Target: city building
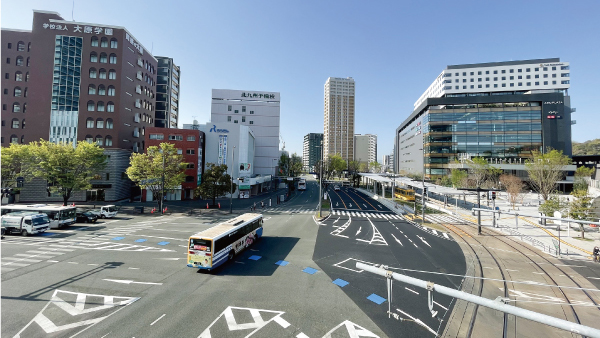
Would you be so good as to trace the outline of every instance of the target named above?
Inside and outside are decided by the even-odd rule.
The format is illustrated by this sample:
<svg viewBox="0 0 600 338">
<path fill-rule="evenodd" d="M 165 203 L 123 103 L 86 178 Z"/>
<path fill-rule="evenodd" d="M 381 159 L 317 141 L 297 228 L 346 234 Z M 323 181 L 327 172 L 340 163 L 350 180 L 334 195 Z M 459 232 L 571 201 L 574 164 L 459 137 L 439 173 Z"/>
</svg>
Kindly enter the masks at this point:
<svg viewBox="0 0 600 338">
<path fill-rule="evenodd" d="M 394 172 L 404 174 L 425 172 L 427 177 L 434 178 L 449 174 L 450 168 L 468 168 L 468 158 L 483 157 L 496 167 L 525 178 L 524 162 L 531 158 L 533 151 L 544 151 L 548 148 L 557 149 L 570 156 L 572 152 L 571 139 L 571 106 L 568 92 L 570 74 L 568 62 L 561 62 L 559 58 L 528 60 L 447 66 L 415 104 L 413 111 L 396 130 L 394 150 Z"/>
<path fill-rule="evenodd" d="M 190 129 L 199 130 L 205 134 L 205 147 L 203 155 L 205 170 L 209 163 L 219 165 L 224 164 L 228 166 L 228 174 L 232 175 L 237 186 L 237 188 L 232 197 L 241 198 L 248 198 L 249 196 L 256 195 L 267 190 L 271 187 L 271 181 L 272 175 L 264 175 L 256 172 L 255 163 L 257 145 L 257 139 L 252 128 L 241 124 L 234 124 L 226 122 L 218 123 L 211 122 L 204 124 L 199 124 L 195 120 L 193 124 L 183 124 L 184 129 Z M 270 171 L 275 171 L 273 166 Z M 276 165 L 274 160 L 272 165 Z"/>
<path fill-rule="evenodd" d="M 324 156 L 326 159 L 329 155 L 340 154 L 343 159 L 351 162 L 354 158 L 354 132 L 355 110 L 355 81 L 351 77 L 345 78 L 340 78 L 330 77 L 326 82 L 324 88 L 324 134 L 323 138 L 324 146 Z"/>
<path fill-rule="evenodd" d="M 323 133 L 310 133 L 304 136 L 303 147 L 303 166 L 304 170 L 310 172 L 314 172 L 315 168 L 314 167 L 317 162 L 321 161 L 322 155 L 322 151 Z"/>
<path fill-rule="evenodd" d="M 204 171 L 205 133 L 199 130 L 150 127 L 146 128 L 145 143 L 146 147 L 155 146 L 159 147 L 161 143 L 171 143 L 183 157 L 183 161 L 188 164 L 185 172 L 185 178 L 180 187 L 166 194 L 167 200 L 188 200 L 194 198 L 194 191 L 200 183 Z M 152 191 L 142 191 L 142 201 L 153 201 Z"/>
<path fill-rule="evenodd" d="M 5 29 L 1 30 L 3 63 L 1 67 L 3 95 L 1 146 L 7 146 L 11 143 L 27 143 L 42 139 L 54 142 L 93 142 L 104 148 L 109 159 L 107 168 L 101 179 L 92 181 L 92 190 L 76 192 L 73 197 L 73 201 L 100 200 L 112 201 L 129 198 L 131 194 L 131 182 L 123 173 L 128 166 L 131 152 L 144 152 L 144 138 L 145 128 L 154 126 L 157 61 L 131 33 L 124 27 L 68 21 L 63 19 L 58 13 L 35 10 L 33 17 L 32 31 Z M 59 196 L 48 196 L 46 189 L 47 182 L 34 181 L 25 183 L 20 195 L 20 201 L 63 201 Z"/>
<path fill-rule="evenodd" d="M 212 124 L 238 124 L 250 127 L 256 139 L 256 149 L 254 158 L 253 169 L 254 174 L 269 175 L 275 175 L 275 167 L 279 158 L 280 116 L 280 94 L 276 92 L 238 90 L 212 89 L 211 120 Z"/>
<path fill-rule="evenodd" d="M 354 136 L 354 160 L 368 164 L 377 161 L 377 135 L 367 134 L 364 135 L 358 134 Z"/>
<path fill-rule="evenodd" d="M 173 58 L 157 56 L 156 58 L 158 63 L 157 74 L 155 124 L 156 127 L 165 128 L 177 128 L 179 119 L 179 86 L 181 74 L 180 67 L 174 64 Z"/>
<path fill-rule="evenodd" d="M 382 167 L 385 172 L 393 170 L 393 164 L 391 160 L 392 155 L 382 155 Z"/>
</svg>

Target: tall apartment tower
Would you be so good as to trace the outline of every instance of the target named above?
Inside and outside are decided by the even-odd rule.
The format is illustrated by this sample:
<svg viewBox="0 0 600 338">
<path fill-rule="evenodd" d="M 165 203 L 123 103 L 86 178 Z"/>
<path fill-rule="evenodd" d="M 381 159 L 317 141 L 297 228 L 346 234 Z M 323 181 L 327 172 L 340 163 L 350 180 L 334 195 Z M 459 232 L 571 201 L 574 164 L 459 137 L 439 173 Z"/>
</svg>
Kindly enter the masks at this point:
<svg viewBox="0 0 600 338">
<path fill-rule="evenodd" d="M 321 144 L 323 140 L 323 133 L 310 133 L 304 136 L 303 149 L 303 166 L 306 171 L 310 172 L 314 172 L 314 167 L 317 162 L 321 160 L 322 152 Z"/>
<path fill-rule="evenodd" d="M 338 78 L 330 77 L 326 82 L 324 88 L 324 134 L 323 138 L 324 148 L 324 157 L 335 154 L 340 154 L 343 159 L 347 161 L 354 160 L 354 132 L 355 110 L 355 82 L 351 77 L 345 78 Z"/>
<path fill-rule="evenodd" d="M 177 128 L 178 124 L 179 108 L 179 86 L 181 73 L 180 68 L 174 64 L 173 58 L 157 56 L 158 66 L 157 76 L 156 97 L 155 127 L 164 128 Z"/>
<path fill-rule="evenodd" d="M 145 128 L 154 126 L 157 61 L 125 27 L 77 22 L 64 20 L 58 13 L 35 10 L 33 17 L 32 31 L 2 29 L 1 36 L 3 105 L 2 110 L 2 146 L 8 146 L 12 143 L 27 143 L 42 139 L 54 142 L 86 142 L 95 143 L 104 149 L 110 159 L 101 179 L 92 181 L 92 189 L 75 193 L 72 200 L 119 200 L 130 196 L 131 182 L 122 174 L 129 165 L 129 158 L 132 152 L 145 152 L 144 138 Z M 33 181 L 25 183 L 20 196 L 20 201 L 60 201 L 60 196 L 47 196 L 46 182 Z"/>
<path fill-rule="evenodd" d="M 358 134 L 354 136 L 354 158 L 356 161 L 369 163 L 377 161 L 377 135 L 367 134 L 364 135 Z"/>
</svg>

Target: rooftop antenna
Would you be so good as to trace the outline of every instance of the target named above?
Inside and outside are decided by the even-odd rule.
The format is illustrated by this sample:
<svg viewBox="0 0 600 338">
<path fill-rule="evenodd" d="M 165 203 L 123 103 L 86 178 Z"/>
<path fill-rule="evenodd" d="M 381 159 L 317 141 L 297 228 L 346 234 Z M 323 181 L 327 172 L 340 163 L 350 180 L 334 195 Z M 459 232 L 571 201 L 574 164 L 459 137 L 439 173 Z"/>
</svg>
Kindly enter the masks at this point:
<svg viewBox="0 0 600 338">
<path fill-rule="evenodd" d="M 153 43 L 152 41 L 151 50 L 151 54 L 153 54 Z"/>
<path fill-rule="evenodd" d="M 74 14 L 73 16 L 74 10 L 74 1 L 76 0 L 73 0 L 72 3 L 72 21 L 74 21 Z"/>
</svg>

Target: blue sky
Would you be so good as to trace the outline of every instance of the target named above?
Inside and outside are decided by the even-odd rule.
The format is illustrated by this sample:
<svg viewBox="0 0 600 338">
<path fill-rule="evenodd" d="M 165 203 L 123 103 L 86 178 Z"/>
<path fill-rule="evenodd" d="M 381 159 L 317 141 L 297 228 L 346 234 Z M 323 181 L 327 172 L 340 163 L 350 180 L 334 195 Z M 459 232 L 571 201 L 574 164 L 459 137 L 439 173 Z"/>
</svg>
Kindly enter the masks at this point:
<svg viewBox="0 0 600 338">
<path fill-rule="evenodd" d="M 600 137 L 598 98 L 600 91 L 600 0 L 548 1 L 381 1 L 194 1 L 120 0 L 86 1 L 74 0 L 74 21 L 124 26 L 155 55 L 173 57 L 182 70 L 181 86 L 180 123 L 190 123 L 194 117 L 202 123 L 210 119 L 211 88 L 276 91 L 281 93 L 281 132 L 287 150 L 301 154 L 303 136 L 310 132 L 323 132 L 323 86 L 328 77 L 353 77 L 356 82 L 356 134 L 378 134 L 378 159 L 392 151 L 395 128 L 412 112 L 413 104 L 446 65 L 557 57 L 571 63 L 571 103 L 577 110 L 573 117 L 578 122 L 573 127 L 573 139 L 578 142 Z M 55 11 L 70 21 L 73 0 L 1 0 L 1 25 L 8 28 L 31 29 L 32 9 Z"/>
</svg>

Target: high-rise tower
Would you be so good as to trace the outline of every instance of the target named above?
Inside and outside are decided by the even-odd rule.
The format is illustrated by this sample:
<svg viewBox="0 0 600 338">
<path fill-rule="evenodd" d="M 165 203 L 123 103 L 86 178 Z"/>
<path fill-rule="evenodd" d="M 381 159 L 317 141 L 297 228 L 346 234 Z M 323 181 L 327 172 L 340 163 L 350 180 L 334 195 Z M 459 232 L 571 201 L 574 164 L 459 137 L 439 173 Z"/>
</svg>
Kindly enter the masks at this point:
<svg viewBox="0 0 600 338">
<path fill-rule="evenodd" d="M 324 134 L 323 138 L 324 150 L 324 158 L 331 154 L 340 154 L 344 160 L 349 161 L 354 160 L 354 129 L 355 107 L 355 82 L 351 77 L 345 78 L 337 78 L 329 77 L 324 88 Z"/>
</svg>

